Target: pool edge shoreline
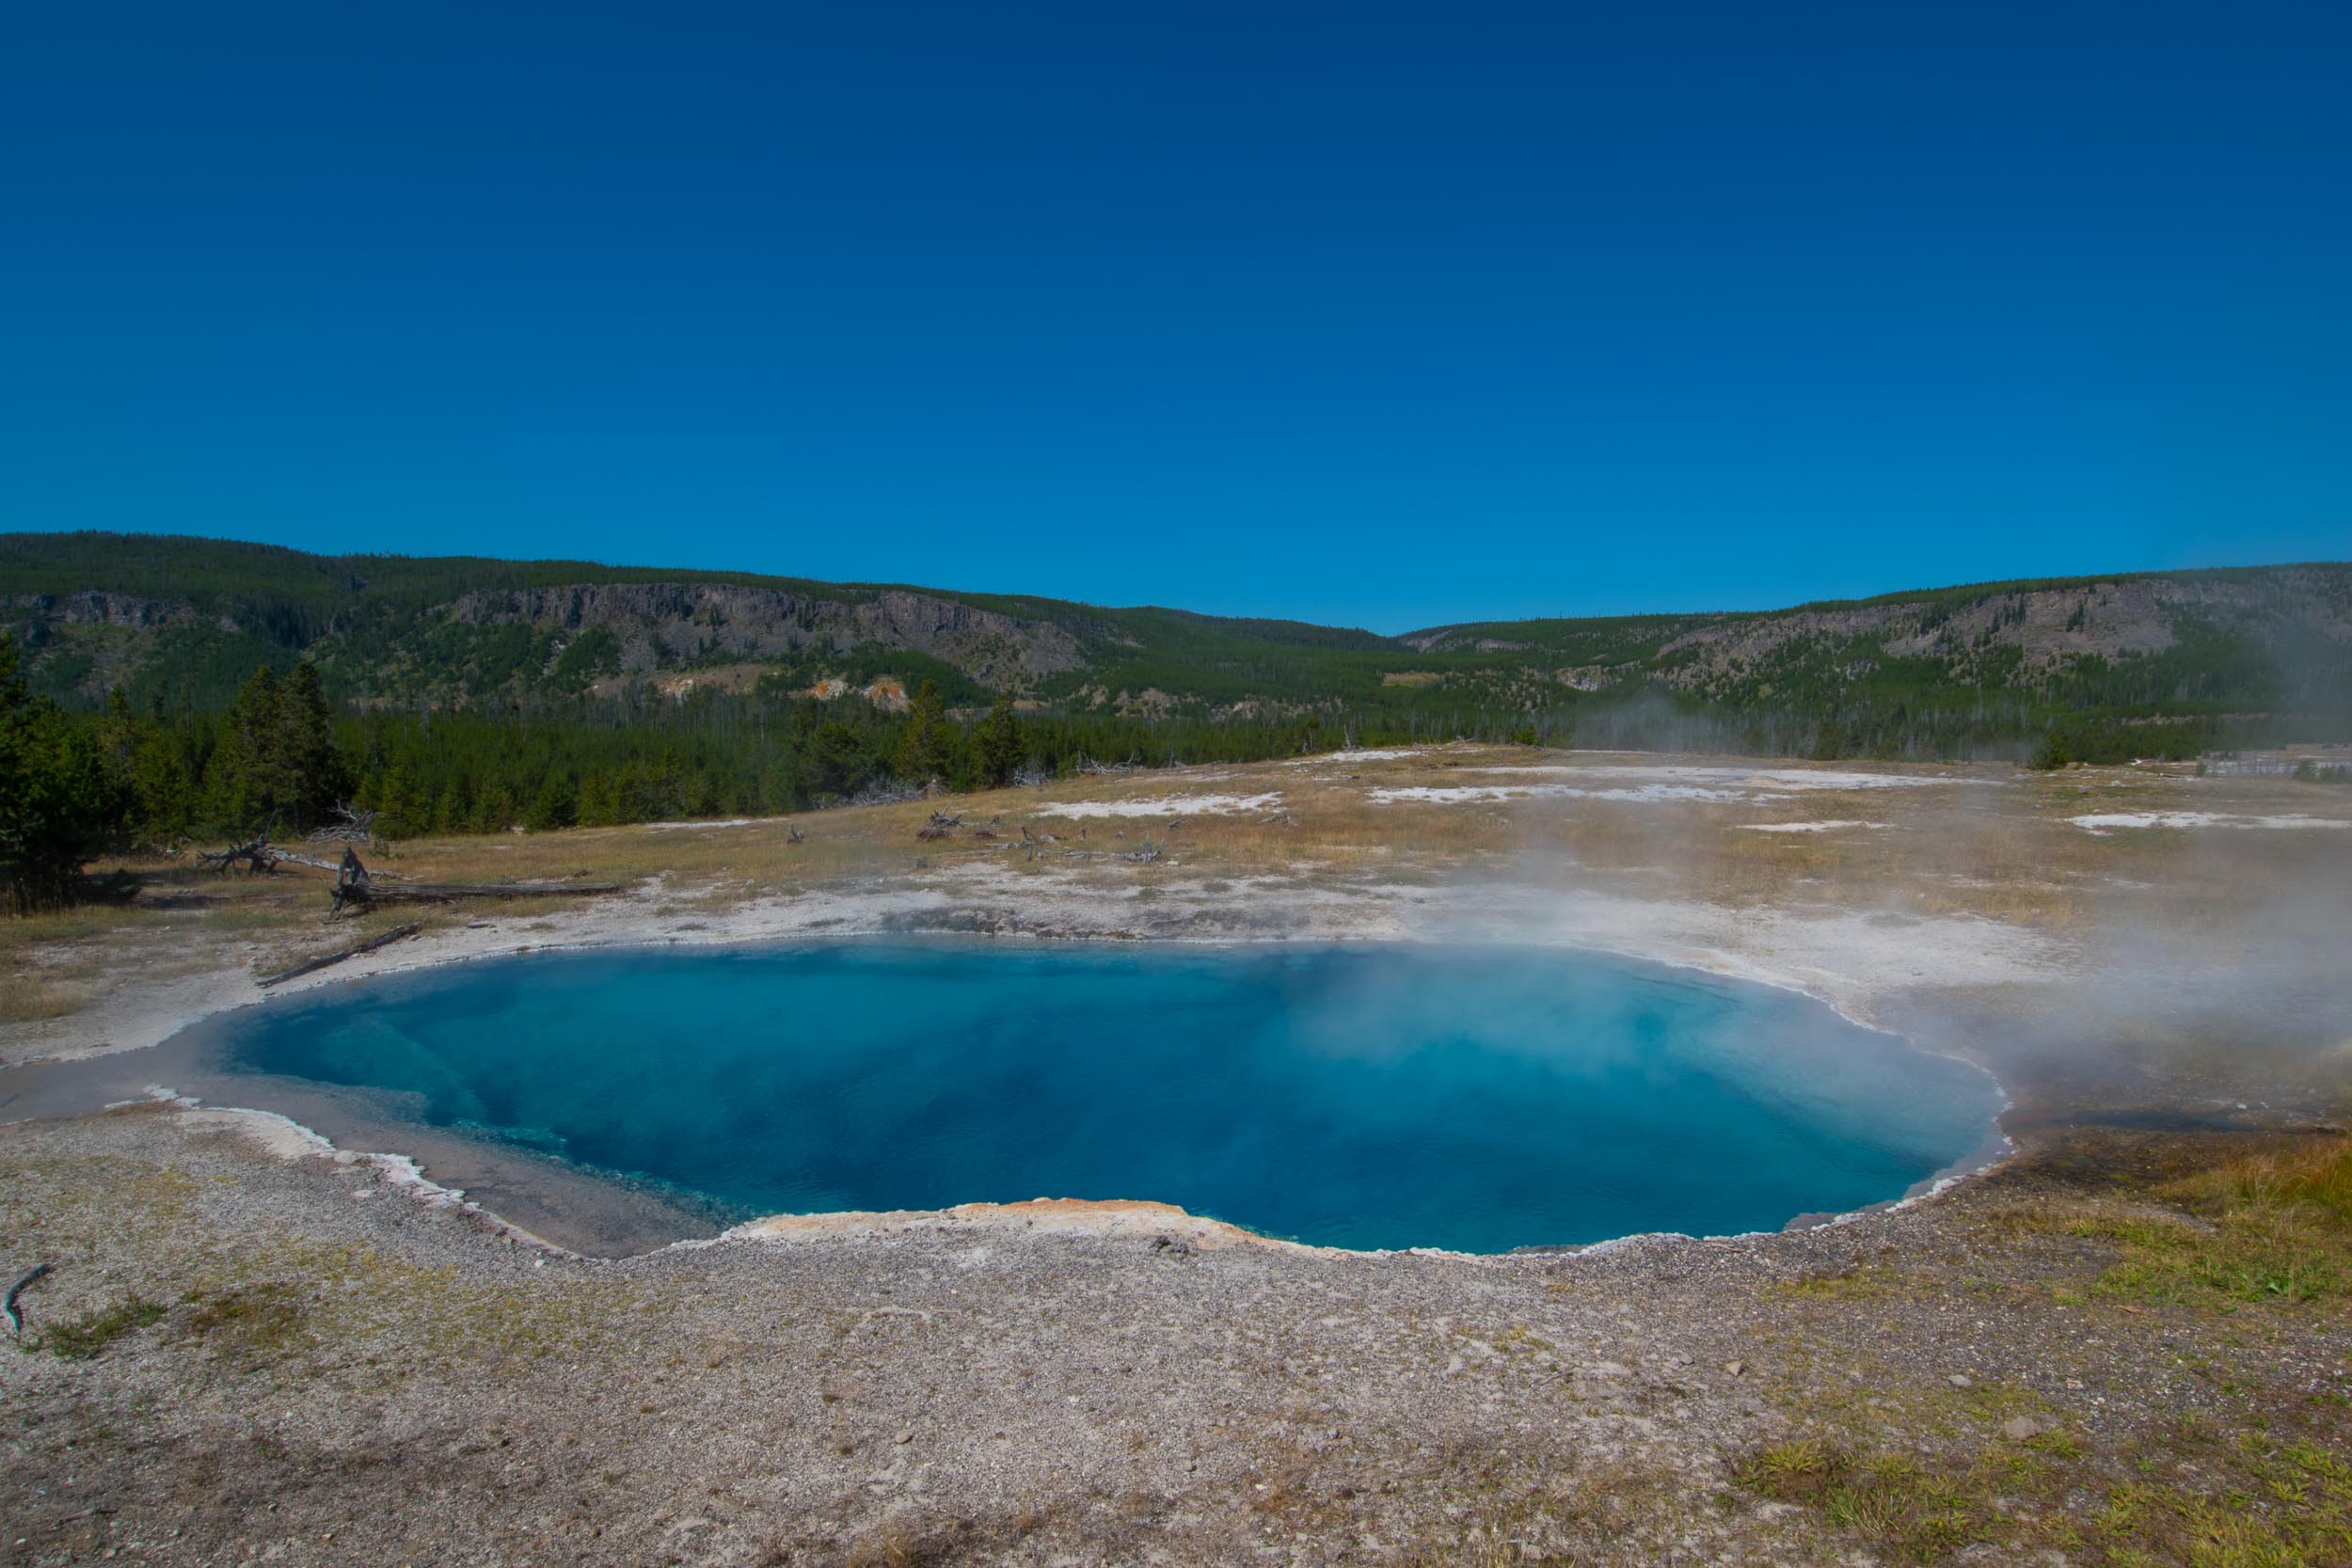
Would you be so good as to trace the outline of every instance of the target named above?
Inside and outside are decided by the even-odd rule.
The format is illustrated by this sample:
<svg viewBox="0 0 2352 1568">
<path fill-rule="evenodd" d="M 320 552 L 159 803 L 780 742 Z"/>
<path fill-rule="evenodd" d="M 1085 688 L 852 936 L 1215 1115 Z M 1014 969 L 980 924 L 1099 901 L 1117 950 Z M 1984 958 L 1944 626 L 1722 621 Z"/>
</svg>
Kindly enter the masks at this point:
<svg viewBox="0 0 2352 1568">
<path fill-rule="evenodd" d="M 1724 1232 L 1637 1231 L 1584 1243 L 1530 1243 L 1488 1254 L 1438 1247 L 1350 1248 L 1273 1236 L 1154 1199 L 1041 1197 L 1004 1203 L 975 1202 L 928 1210 L 790 1212 L 754 1215 L 708 1237 L 684 1237 L 641 1251 L 603 1254 L 562 1245 L 432 1179 L 418 1157 L 405 1152 L 348 1150 L 285 1114 L 262 1107 L 211 1105 L 153 1085 L 151 1096 L 211 1117 L 252 1117 L 251 1139 L 269 1152 L 293 1161 L 310 1154 L 387 1173 L 386 1182 L 428 1208 L 464 1214 L 517 1244 L 568 1259 L 614 1262 L 729 1243 L 768 1245 L 866 1238 L 907 1231 L 1000 1227 L 1032 1230 L 1040 1214 L 1052 1213 L 1050 1230 L 1072 1234 L 1125 1235 L 1135 1215 L 1154 1212 L 1217 1247 L 1244 1244 L 1308 1255 L 1358 1259 L 1424 1257 L 1477 1260 L 1598 1257 L 1647 1241 L 1730 1242 L 1831 1229 L 1925 1203 L 2003 1165 L 2021 1151 L 2001 1123 L 2016 1104 L 2007 1086 L 1988 1066 L 1953 1051 L 1938 1050 L 1853 1011 L 1790 976 L 1768 974 L 1745 963 L 1708 964 L 1624 945 L 1532 941 L 1528 949 L 1592 954 L 1784 991 L 1819 1004 L 1845 1022 L 1927 1056 L 1961 1063 L 1982 1074 L 1998 1100 L 1982 1139 L 1965 1154 L 1911 1183 L 1898 1196 L 1836 1212 L 1801 1212 L 1777 1228 Z M 555 954 L 666 952 L 679 947 L 749 949 L 884 941 L 979 946 L 1003 942 L 1121 947 L 1248 948 L 1396 942 L 1435 948 L 1450 943 L 1430 935 L 1346 936 L 1322 932 L 1250 938 L 1164 939 L 878 928 L 784 934 L 694 933 L 660 941 L 627 940 L 514 944 L 456 953 L 414 955 L 363 974 L 345 974 L 194 1012 L 161 1040 L 102 1054 L 119 1055 L 155 1048 L 203 1023 L 278 998 L 465 964 Z M 611 1186 L 614 1176 L 591 1165 L 564 1162 L 585 1182 Z M 296 1152 L 284 1141 L 296 1136 L 307 1145 Z"/>
</svg>

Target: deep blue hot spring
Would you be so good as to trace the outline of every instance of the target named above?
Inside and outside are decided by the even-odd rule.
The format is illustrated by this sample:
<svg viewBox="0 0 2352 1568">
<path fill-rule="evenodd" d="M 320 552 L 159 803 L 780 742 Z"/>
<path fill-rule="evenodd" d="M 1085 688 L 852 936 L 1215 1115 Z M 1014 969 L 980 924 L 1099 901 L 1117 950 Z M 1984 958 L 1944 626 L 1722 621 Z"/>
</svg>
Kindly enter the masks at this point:
<svg viewBox="0 0 2352 1568">
<path fill-rule="evenodd" d="M 1426 1245 L 1486 1252 L 1660 1230 L 1727 1234 L 1892 1198 L 1983 1145 L 1999 1098 L 1982 1072 L 1854 1025 L 1802 996 L 1561 950 L 1353 947 L 1237 949 L 840 943 L 783 949 L 618 952 L 517 958 L 326 990 L 215 1020 L 228 1069 L 394 1093 L 405 1114 L 701 1194 L 747 1213 L 923 1208 L 1041 1196 L 1160 1199 L 1278 1236 L 1359 1248 Z"/>
</svg>

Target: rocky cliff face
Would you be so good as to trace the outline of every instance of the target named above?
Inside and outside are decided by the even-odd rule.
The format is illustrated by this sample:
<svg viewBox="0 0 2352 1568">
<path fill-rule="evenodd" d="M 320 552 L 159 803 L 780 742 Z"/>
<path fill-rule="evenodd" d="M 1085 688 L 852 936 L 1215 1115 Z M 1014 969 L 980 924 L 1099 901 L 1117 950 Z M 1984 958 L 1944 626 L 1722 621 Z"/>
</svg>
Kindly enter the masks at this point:
<svg viewBox="0 0 2352 1568">
<path fill-rule="evenodd" d="M 2161 653 L 2179 644 L 2185 628 L 2201 622 L 2227 626 L 2233 634 L 2267 644 L 2292 635 L 2352 646 L 2352 603 L 2344 572 L 2313 570 L 2274 572 L 2256 578 L 2139 578 L 2078 587 L 1990 594 L 1957 606 L 1931 600 L 1729 620 L 1693 629 L 1661 647 L 1661 658 L 1680 660 L 1669 678 L 1685 688 L 1700 688 L 1763 664 L 1793 646 L 1844 644 L 1869 639 L 1891 657 L 1937 659 L 1957 678 L 1975 681 L 1996 670 L 2010 683 L 2033 680 L 2088 657 L 2116 659 Z"/>
<path fill-rule="evenodd" d="M 750 586 L 674 582 L 575 585 L 469 593 L 428 618 L 479 626 L 523 624 L 535 629 L 575 633 L 603 627 L 622 644 L 624 669 L 651 670 L 690 658 L 718 657 L 745 661 L 791 657 L 812 648 L 838 652 L 871 645 L 923 654 L 950 664 L 986 685 L 1022 685 L 1034 678 L 1085 667 L 1078 642 L 1069 632 L 1050 621 L 1025 620 L 922 594 L 890 589 L 858 599 L 833 599 Z"/>
<path fill-rule="evenodd" d="M 188 604 L 98 591 L 87 591 L 65 594 L 15 594 L 6 599 L 7 622 L 29 625 L 100 626 L 122 627 L 149 627 L 195 617 L 195 611 Z"/>
<path fill-rule="evenodd" d="M 476 703 L 524 694 L 748 689 L 774 672 L 803 690 L 834 677 L 850 689 L 959 673 L 981 688 L 1095 711 L 1181 711 L 1225 717 L 1304 712 L 1337 704 L 1366 656 L 1383 693 L 1425 693 L 1431 706 L 1525 710 L 1559 701 L 1565 689 L 1597 693 L 1654 684 L 1705 701 L 1830 706 L 1861 682 L 1884 694 L 1958 688 L 2030 695 L 2073 679 L 2080 700 L 2130 705 L 2194 696 L 2338 712 L 2352 683 L 2352 566 L 2340 564 L 1965 588 L 1773 612 L 1507 622 L 1436 626 L 1392 640 L 1151 610 L 1109 610 L 1048 600 L 970 599 L 944 591 L 840 586 L 785 578 L 667 578 L 573 564 L 310 557 L 223 542 L 0 535 L 0 630 L 14 634 L 37 687 L 87 704 L 116 683 L 179 690 L 199 682 L 199 703 L 222 701 L 256 664 L 307 653 L 354 700 Z"/>
<path fill-rule="evenodd" d="M 1922 659 L 1941 663 L 1949 678 L 1970 683 L 2026 684 L 2090 657 L 2114 660 L 2161 654 L 2179 645 L 2186 630 L 2207 626 L 2268 648 L 2295 644 L 2352 649 L 2352 569 L 2318 565 L 2223 577 L 2137 578 L 2056 587 L 1763 613 L 1668 618 L 1614 631 L 1614 641 L 1651 644 L 1645 657 L 1575 666 L 1576 685 L 1587 689 L 1620 680 L 1652 675 L 1679 689 L 1710 696 L 1800 665 L 1836 666 L 1858 674 L 1882 658 Z M 1545 636 L 1499 637 L 1510 625 L 1438 628 L 1401 640 L 1417 650 L 1458 653 L 1545 648 L 1599 635 L 1590 623 L 1549 623 Z"/>
</svg>

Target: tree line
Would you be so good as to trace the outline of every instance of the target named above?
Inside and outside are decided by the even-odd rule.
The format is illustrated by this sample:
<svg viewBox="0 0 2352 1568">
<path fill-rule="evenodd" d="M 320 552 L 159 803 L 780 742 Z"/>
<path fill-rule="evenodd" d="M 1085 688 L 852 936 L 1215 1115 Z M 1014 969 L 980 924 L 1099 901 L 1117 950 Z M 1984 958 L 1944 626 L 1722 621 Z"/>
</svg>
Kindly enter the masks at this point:
<svg viewBox="0 0 2352 1568">
<path fill-rule="evenodd" d="M 1023 714 L 1008 695 L 983 709 L 950 710 L 935 683 L 922 683 L 902 711 L 850 695 L 829 701 L 776 691 L 583 699 L 556 710 L 336 709 L 311 664 L 255 669 L 220 711 L 169 711 L 158 701 L 138 708 L 117 688 L 98 713 L 72 711 L 28 690 L 11 640 L 0 634 L 0 895 L 17 911 L 72 900 L 87 863 L 110 851 L 267 835 L 283 842 L 329 821 L 340 805 L 376 812 L 376 832 L 394 836 L 559 829 L 724 815 L 790 815 L 935 783 L 957 792 L 1074 772 L 1091 761 L 1162 764 L 1254 760 L 1408 736 L 1350 733 L 1317 715 L 1232 722 Z"/>
<path fill-rule="evenodd" d="M 1850 689 L 1825 701 L 1699 700 L 1645 683 L 1619 691 L 1498 700 L 1421 711 L 1357 705 L 1336 695 L 1317 706 L 1209 718 L 1023 710 L 1001 694 L 988 707 L 951 708 L 937 681 L 920 681 L 905 708 L 891 711 L 852 694 L 823 702 L 779 679 L 749 692 L 698 691 L 680 701 L 633 687 L 618 696 L 485 703 L 461 708 L 337 706 L 310 662 L 255 668 L 217 711 L 116 689 L 97 712 L 67 710 L 27 689 L 13 643 L 0 633 L 0 898 L 19 911 L 72 898 L 85 864 L 112 850 L 305 833 L 343 803 L 376 813 L 379 832 L 411 836 L 596 826 L 725 815 L 787 816 L 932 783 L 957 792 L 1069 773 L 1092 764 L 1249 762 L 1354 744 L 1387 745 L 1455 739 L 1885 760 L 2005 756 L 2048 768 L 2315 738 L 2308 717 L 2182 712 L 2148 705 L 2070 709 L 2045 694 L 2004 689 L 1923 702 L 1917 693 Z"/>
</svg>

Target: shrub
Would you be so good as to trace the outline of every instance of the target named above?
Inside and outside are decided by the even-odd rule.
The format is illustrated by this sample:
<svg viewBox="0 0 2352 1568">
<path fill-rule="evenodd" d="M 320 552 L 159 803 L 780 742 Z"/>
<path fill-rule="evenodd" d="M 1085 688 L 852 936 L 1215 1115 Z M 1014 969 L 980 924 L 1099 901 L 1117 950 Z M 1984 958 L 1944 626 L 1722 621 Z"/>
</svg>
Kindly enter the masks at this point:
<svg viewBox="0 0 2352 1568">
<path fill-rule="evenodd" d="M 2068 767 L 2074 760 L 2071 751 L 2063 739 L 2052 731 L 2042 736 L 2028 759 L 2027 767 L 2039 770 L 2057 770 Z"/>
</svg>

